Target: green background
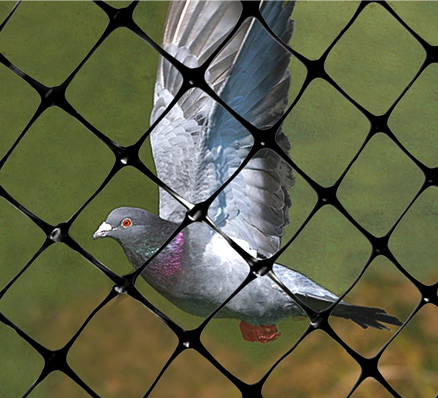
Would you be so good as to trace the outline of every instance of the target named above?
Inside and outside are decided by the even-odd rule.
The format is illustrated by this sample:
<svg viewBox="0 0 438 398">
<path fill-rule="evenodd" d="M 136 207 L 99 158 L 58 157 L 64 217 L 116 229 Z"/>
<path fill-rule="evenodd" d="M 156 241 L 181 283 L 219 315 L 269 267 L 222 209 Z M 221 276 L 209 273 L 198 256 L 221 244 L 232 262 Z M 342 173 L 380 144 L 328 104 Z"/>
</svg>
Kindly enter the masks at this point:
<svg viewBox="0 0 438 398">
<path fill-rule="evenodd" d="M 111 151 L 82 125 L 58 108 L 50 108 L 34 123 L 0 172 L 0 184 L 20 203 L 53 226 L 70 218 L 101 184 L 115 162 Z M 111 302 L 92 319 L 70 351 L 68 361 L 77 374 L 102 397 L 142 397 L 178 343 L 175 335 L 156 317 L 129 297 Z M 124 146 L 135 143 L 148 128 L 158 57 L 153 49 L 127 29 L 119 29 L 111 34 L 77 74 L 67 91 L 67 99 L 81 115 L 107 136 Z M 0 301 L 0 311 L 36 340 L 51 349 L 61 348 L 109 292 L 112 284 L 104 275 L 62 243 L 48 248 L 14 284 Z M 327 73 L 356 101 L 375 115 L 384 114 L 416 74 L 426 55 L 419 43 L 379 4 L 370 4 L 331 51 L 325 65 Z M 61 84 L 84 58 L 109 23 L 104 12 L 91 2 L 53 2 L 23 2 L 0 34 L 0 52 L 25 73 L 49 87 Z M 329 186 L 336 182 L 362 145 L 369 130 L 369 121 L 349 102 L 325 81 L 318 79 L 312 82 L 286 120 L 284 129 L 292 144 L 291 156 L 298 166 L 319 184 Z M 387 137 L 380 133 L 372 138 L 341 183 L 338 197 L 352 217 L 375 236 L 385 235 L 414 197 L 425 179 L 417 166 Z M 282 263 L 300 271 L 340 295 L 352 284 L 371 254 L 371 245 L 335 208 L 322 207 L 280 259 Z M 271 375 L 263 390 L 267 397 L 316 396 L 346 397 L 360 373 L 359 365 L 322 331 L 313 332 Z M 402 396 L 430 397 L 437 393 L 437 337 L 438 317 L 436 306 L 426 305 L 384 353 L 378 369 Z M 70 235 L 105 265 L 121 275 L 132 270 L 120 247 L 113 240 L 92 241 L 93 232 L 115 206 L 136 206 L 157 212 L 158 189 L 149 179 L 133 168 L 124 168 L 74 222 Z M 307 319 L 291 319 L 280 323 L 281 339 L 266 345 L 243 342 L 236 320 L 212 320 L 201 337 L 205 346 L 225 367 L 246 382 L 256 382 L 282 354 L 291 347 L 308 325 Z M 395 108 L 388 122 L 391 130 L 409 152 L 428 167 L 437 167 L 437 64 L 428 67 Z M 400 222 L 390 239 L 390 249 L 404 268 L 423 283 L 432 284 L 438 280 L 436 238 L 438 221 L 437 188 L 432 186 L 421 195 Z M 295 27 L 291 46 L 309 59 L 318 59 L 354 14 L 358 2 L 311 2 L 298 2 L 294 11 Z M 385 257 L 378 257 L 346 298 L 348 302 L 381 307 L 405 321 L 420 300 L 420 293 Z M 186 351 L 171 364 L 151 396 L 178 396 L 239 397 L 239 391 L 195 351 Z M 0 288 L 4 287 L 29 261 L 45 240 L 44 232 L 4 200 L 0 200 Z M 26 126 L 39 105 L 39 96 L 27 83 L 0 64 L 0 157 L 4 156 Z M 6 397 L 20 397 L 42 371 L 43 359 L 9 328 L 0 323 L 0 393 Z M 388 2 L 403 20 L 430 44 L 438 46 L 438 2 Z M 371 357 L 393 336 L 393 332 L 360 329 L 354 324 L 339 319 L 330 322 L 341 338 L 364 356 Z M 293 204 L 286 239 L 298 230 L 316 203 L 316 194 L 299 175 L 291 193 Z M 141 2 L 135 10 L 134 20 L 155 42 L 160 43 L 168 2 Z M 65 375 L 54 373 L 32 392 L 31 397 L 81 397 L 89 396 Z M 203 320 L 181 312 L 139 281 L 139 287 L 146 297 L 183 327 L 195 327 Z M 293 102 L 304 82 L 306 69 L 296 58 L 291 61 L 292 84 L 289 102 Z M 386 397 L 391 396 L 376 382 L 367 378 L 352 397 Z M 153 170 L 148 140 L 141 150 L 141 159 Z M 15 3 L 0 2 L 0 20 L 5 19 Z M 112 2 L 113 7 L 125 7 L 127 2 Z"/>
</svg>

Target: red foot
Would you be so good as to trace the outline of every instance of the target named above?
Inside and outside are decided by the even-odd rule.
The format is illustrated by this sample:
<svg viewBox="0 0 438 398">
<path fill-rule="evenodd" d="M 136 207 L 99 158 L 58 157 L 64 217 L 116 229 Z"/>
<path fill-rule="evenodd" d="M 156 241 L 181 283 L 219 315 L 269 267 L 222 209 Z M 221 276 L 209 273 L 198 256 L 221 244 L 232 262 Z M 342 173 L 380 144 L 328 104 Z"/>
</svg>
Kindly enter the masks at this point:
<svg viewBox="0 0 438 398">
<path fill-rule="evenodd" d="M 259 327 L 249 324 L 243 321 L 238 324 L 240 329 L 244 340 L 251 342 L 256 342 L 267 343 L 275 340 L 279 338 L 281 333 L 279 333 L 275 325 L 267 325 Z"/>
</svg>

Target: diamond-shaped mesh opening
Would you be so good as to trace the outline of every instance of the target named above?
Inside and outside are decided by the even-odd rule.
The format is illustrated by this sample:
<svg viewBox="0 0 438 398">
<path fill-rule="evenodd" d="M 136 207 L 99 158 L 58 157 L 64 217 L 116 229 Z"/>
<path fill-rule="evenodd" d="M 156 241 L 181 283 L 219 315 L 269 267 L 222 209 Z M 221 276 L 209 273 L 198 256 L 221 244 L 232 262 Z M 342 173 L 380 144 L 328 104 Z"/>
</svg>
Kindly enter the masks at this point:
<svg viewBox="0 0 438 398">
<path fill-rule="evenodd" d="M 150 397 L 157 398 L 165 396 L 171 396 L 177 393 L 179 397 L 189 398 L 194 396 L 219 397 L 239 398 L 241 394 L 237 388 L 223 375 L 219 372 L 206 360 L 198 353 L 192 350 L 187 350 L 178 356 L 171 364 L 150 395 Z M 205 380 L 210 381 L 205 384 Z"/>
<path fill-rule="evenodd" d="M 434 242 L 433 237 L 437 235 L 438 215 L 438 189 L 435 187 L 431 187 L 422 194 L 413 205 L 397 227 L 391 237 L 389 247 L 403 267 L 412 275 L 419 280 L 426 284 L 430 284 L 435 283 L 438 279 L 437 264 L 436 260 L 438 253 L 438 249 Z"/>
<path fill-rule="evenodd" d="M 0 5 L 0 17 L 2 21 L 7 17 L 13 8 L 15 4 L 12 2 L 2 2 Z"/>
<path fill-rule="evenodd" d="M 360 373 L 360 368 L 344 350 L 322 331 L 316 331 L 305 338 L 272 372 L 263 389 L 263 397 L 294 396 L 331 396 L 336 397 L 346 396 L 356 381 Z"/>
<path fill-rule="evenodd" d="M 83 115 L 85 119 L 116 142 L 125 145 L 134 144 L 147 129 L 152 106 L 157 64 L 159 54 L 150 46 L 127 29 L 119 29 L 112 34 L 97 50 L 78 73 L 67 90 L 66 96 L 76 110 Z M 145 65 L 140 74 L 134 65 Z M 118 54 L 117 58 L 113 54 Z"/>
<path fill-rule="evenodd" d="M 248 384 L 255 383 L 263 377 L 280 357 L 286 353 L 294 343 L 298 341 L 309 325 L 308 317 L 288 318 L 277 323 L 277 330 L 280 335 L 276 340 L 265 344 L 255 343 L 245 339 L 241 330 L 240 321 L 236 319 L 222 319 L 221 316 L 226 317 L 225 311 L 221 310 L 217 315 L 207 326 L 202 335 L 202 342 L 219 363 L 234 375 Z M 238 293 L 235 300 L 243 300 L 242 296 L 252 293 L 254 303 L 260 302 L 267 297 L 259 297 L 254 294 L 254 288 L 251 284 L 256 284 L 261 281 L 255 280 Z M 273 294 L 277 293 L 273 283 L 268 277 L 264 275 L 263 280 Z"/>
<path fill-rule="evenodd" d="M 15 199 L 47 221 L 54 224 L 62 222 L 68 219 L 98 187 L 111 167 L 104 161 L 111 156 L 109 151 L 79 123 L 64 112 L 56 108 L 51 108 L 42 115 L 29 130 L 3 167 L 0 173 L 0 184 L 13 195 Z"/>
<path fill-rule="evenodd" d="M 368 378 L 363 381 L 360 385 L 353 393 L 351 396 L 353 398 L 371 398 L 375 397 L 384 398 L 390 398 L 394 396 L 386 390 L 381 384 L 374 379 Z"/>
<path fill-rule="evenodd" d="M 338 192 L 340 201 L 351 215 L 368 231 L 377 236 L 383 236 L 397 220 L 419 190 L 423 182 L 423 175 L 413 162 L 398 149 L 394 143 L 381 133 L 372 138 L 350 170 L 343 181 Z"/>
<path fill-rule="evenodd" d="M 352 26 L 338 42 L 330 53 L 327 59 L 326 69 L 328 73 L 344 90 L 369 111 L 375 114 L 383 114 L 397 98 L 419 69 L 424 59 L 424 51 L 419 43 L 378 3 L 371 3 L 363 11 Z"/>
<path fill-rule="evenodd" d="M 438 65 L 430 65 L 419 77 L 394 110 L 388 122 L 390 128 L 409 152 L 428 167 L 438 167 L 438 145 L 436 141 L 438 117 L 438 90 L 435 84 L 438 78 Z M 422 117 L 416 117 L 420 113 Z"/>
<path fill-rule="evenodd" d="M 183 328 L 189 330 L 197 328 L 204 320 L 206 318 L 202 316 L 193 315 L 181 309 L 170 301 L 166 299 L 141 277 L 139 277 L 136 283 L 136 287 L 143 296 L 156 308 L 164 313 L 174 322 Z"/>
<path fill-rule="evenodd" d="M 341 294 L 351 285 L 365 264 L 370 254 L 370 245 L 360 232 L 355 229 L 337 210 L 330 206 L 326 206 L 316 214 L 278 260 L 279 263 L 303 274 L 317 283 L 324 284 L 324 287 L 336 294 Z"/>
<path fill-rule="evenodd" d="M 0 101 L 1 112 L 0 113 L 0 125 L 3 126 L 1 131 L 0 152 L 0 156 L 4 156 L 18 138 L 35 111 L 38 105 L 38 95 L 23 81 L 9 70 L 0 64 L 0 91 L 2 94 Z"/>
<path fill-rule="evenodd" d="M 355 286 L 345 297 L 344 301 L 358 305 L 384 309 L 388 313 L 398 317 L 401 321 L 405 321 L 416 307 L 420 298 L 418 290 L 397 269 L 390 261 L 383 256 L 379 256 L 369 265 L 364 274 Z M 333 328 L 344 341 L 358 353 L 368 358 L 373 357 L 393 336 L 400 327 L 387 323 L 381 323 L 388 330 L 380 330 L 373 328 L 364 329 L 355 324 L 332 315 L 329 321 Z M 384 295 L 383 291 L 382 286 L 384 286 Z"/>
<path fill-rule="evenodd" d="M 166 17 L 168 9 L 168 2 L 148 1 L 141 1 L 135 9 L 133 16 L 134 20 L 141 28 L 157 45 L 161 45 L 161 41 L 163 36 L 164 26 L 162 22 Z M 122 1 L 124 8 L 127 4 L 126 1 Z"/>
<path fill-rule="evenodd" d="M 304 68 L 297 59 L 291 64 L 293 77 L 290 81 L 291 72 L 283 67 L 291 63 L 291 55 L 267 33 L 257 20 L 248 18 L 230 41 L 213 61 L 206 74 L 206 79 L 212 89 L 236 112 L 257 128 L 268 128 L 277 122 L 287 108 L 297 96 L 303 84 L 305 77 Z M 225 62 L 232 63 L 230 77 L 224 82 L 223 76 L 215 70 L 222 67 Z M 280 25 L 278 10 L 269 12 L 269 20 L 276 19 L 276 23 Z M 241 46 L 242 39 L 247 36 L 249 30 L 256 32 Z M 267 43 L 264 51 L 257 48 L 260 42 Z M 287 41 L 290 34 L 285 33 L 283 39 Z M 274 31 L 278 30 L 278 26 L 274 26 Z M 287 91 L 290 96 L 285 97 Z M 272 9 L 269 4 L 266 8 Z"/>
<path fill-rule="evenodd" d="M 43 368 L 44 363 L 43 359 L 29 344 L 16 334 L 13 330 L 2 324 L 0 327 L 0 381 L 2 394 L 13 396 L 23 396 L 28 388 L 37 378 Z"/>
<path fill-rule="evenodd" d="M 81 325 L 89 314 L 103 299 L 110 286 L 105 278 L 101 275 L 76 253 L 65 246 L 55 245 L 45 250 L 7 291 L 0 303 L 0 311 L 35 339 L 51 349 L 59 349 L 65 344 Z M 51 299 L 50 292 L 56 295 L 56 300 Z M 76 303 L 79 296 L 82 302 L 80 306 Z"/>
<path fill-rule="evenodd" d="M 156 316 L 130 297 L 123 295 L 111 301 L 91 320 L 69 352 L 68 361 L 71 366 L 86 383 L 101 396 L 119 397 L 124 396 L 143 396 L 158 375 L 175 348 L 177 343 L 176 337 L 168 327 Z M 135 318 L 135 325 L 130 321 Z M 145 360 L 148 365 L 145 368 Z"/>
<path fill-rule="evenodd" d="M 67 398 L 86 398 L 90 396 L 90 395 L 71 379 L 61 372 L 53 372 L 28 396 L 32 398 L 49 397 L 61 396 Z"/>
<path fill-rule="evenodd" d="M 294 25 L 294 32 L 290 44 L 294 50 L 310 59 L 316 59 L 320 57 L 353 16 L 359 3 L 352 1 L 345 3 L 334 1 L 324 3 L 314 3 L 306 2 L 296 5 L 293 13 Z"/>
<path fill-rule="evenodd" d="M 333 88 L 323 80 L 317 78 L 307 88 L 300 100 L 285 121 L 284 130 L 292 145 L 290 155 L 296 164 L 313 179 L 322 185 L 328 187 L 334 184 L 359 150 L 368 132 L 369 124 L 365 117 Z"/>
<path fill-rule="evenodd" d="M 306 396 L 434 396 L 437 384 L 428 377 L 437 366 L 433 357 L 436 325 L 437 286 L 432 267 L 419 274 L 411 263 L 430 260 L 405 254 L 411 243 L 406 230 L 417 231 L 416 239 L 433 240 L 411 221 L 414 214 L 433 211 L 428 203 L 438 180 L 431 149 L 422 154 L 405 132 L 418 130 L 432 149 L 433 141 L 423 127 L 434 124 L 434 109 L 414 91 L 433 83 L 434 64 L 438 59 L 433 30 L 422 28 L 433 15 L 433 7 L 421 2 L 401 17 L 386 3 L 296 3 L 296 44 L 285 45 L 288 21 L 292 6 L 282 2 L 249 2 L 199 3 L 197 10 L 237 8 L 227 18 L 205 20 L 202 11 L 176 12 L 174 45 L 180 32 L 185 40 L 199 30 L 219 36 L 199 35 L 200 41 L 188 39 L 187 46 L 172 50 L 180 64 L 160 47 L 166 4 L 153 2 L 52 4 L 18 2 L 0 4 L 0 67 L 8 69 L 1 87 L 5 93 L 1 105 L 2 139 L 0 167 L 0 189 L 6 222 L 14 221 L 19 232 L 3 226 L 5 246 L 30 245 L 15 257 L 17 249 L 0 251 L 6 286 L 0 293 L 0 323 L 10 334 L 1 339 L 2 358 L 10 367 L 4 375 L 16 374 L 11 353 L 17 338 L 32 352 L 17 351 L 25 364 L 44 357 L 44 370 L 39 363 L 25 374 L 33 379 L 8 377 L 5 384 L 13 396 L 105 396 L 241 396 L 248 397 L 301 395 Z M 218 103 L 203 116 L 209 122 L 202 128 L 209 144 L 204 147 L 213 160 L 208 171 L 216 173 L 214 157 L 234 144 L 217 141 L 217 131 L 246 131 L 254 151 L 275 151 L 295 169 L 299 210 L 285 235 L 279 253 L 248 252 L 230 242 L 235 251 L 222 241 L 212 261 L 203 262 L 206 251 L 191 252 L 188 262 L 215 267 L 237 263 L 251 270 L 239 295 L 264 280 L 289 303 L 297 299 L 304 313 L 275 323 L 282 336 L 263 345 L 266 335 L 251 342 L 243 340 L 256 330 L 271 334 L 274 325 L 238 325 L 244 309 L 226 315 L 237 319 L 211 320 L 216 312 L 184 324 L 171 308 L 147 300 L 150 296 L 117 242 L 91 241 L 92 233 L 109 234 L 108 224 L 100 224 L 114 207 L 137 206 L 158 214 L 158 186 L 171 194 L 163 180 L 154 152 L 164 144 L 155 145 L 148 126 L 159 123 L 173 98 L 180 100 L 190 90 L 202 90 Z M 371 347 L 382 347 L 375 358 L 365 359 L 349 346 L 356 347 L 345 334 L 360 327 L 334 317 L 346 305 L 338 304 L 328 322 L 328 311 L 317 312 L 337 298 L 307 281 L 290 286 L 290 271 L 275 264 L 283 261 L 289 269 L 299 271 L 339 296 L 351 288 L 344 301 L 354 304 L 381 306 L 408 323 L 397 332 L 382 332 Z M 306 136 L 288 128 L 300 108 L 319 106 L 321 116 L 309 110 L 316 124 L 330 120 L 327 101 L 313 94 L 317 78 L 325 81 L 321 94 L 336 102 L 336 140 L 308 149 L 299 138 Z M 175 196 L 183 211 L 175 219 L 174 240 L 198 221 L 216 228 L 205 216 L 230 175 L 226 179 L 210 178 L 195 199 Z M 239 54 L 247 54 L 240 63 L 223 57 L 221 65 L 232 64 L 231 77 L 217 69 L 219 55 L 232 48 L 229 42 L 235 24 L 258 27 L 260 35 L 249 32 Z M 296 151 L 289 157 L 274 140 L 281 124 L 287 135 L 307 154 L 310 164 Z M 202 294 L 193 285 L 189 297 L 210 297 L 209 288 L 227 281 L 228 276 L 206 281 L 201 269 L 195 278 L 204 288 Z M 118 301 L 126 295 L 148 319 L 141 325 L 133 311 L 117 312 Z M 386 279 L 370 271 L 384 256 L 398 277 Z M 19 211 L 43 232 L 45 241 L 23 227 L 14 214 Z M 155 91 L 156 109 L 149 124 L 159 54 L 166 58 Z M 410 118 L 413 126 L 403 131 L 403 115 L 411 102 L 422 104 Z M 264 72 L 267 86 L 254 97 L 247 96 Z M 229 108 L 240 96 L 246 97 L 247 115 Z M 41 276 L 41 262 L 51 253 L 56 254 Z M 362 300 L 368 277 L 374 298 Z M 55 308 L 54 319 L 31 318 Z M 163 159 L 171 158 L 180 143 L 163 151 Z M 195 47 L 210 43 L 210 48 L 197 57 Z M 219 296 L 210 310 L 230 298 L 228 293 Z M 146 382 L 143 376 L 151 361 L 156 366 Z M 215 119 L 214 111 L 222 107 L 231 113 Z M 182 155 L 193 160 L 197 150 L 184 150 Z M 241 162 L 223 162 L 223 168 L 237 168 Z M 283 69 L 272 65 L 272 58 L 283 59 Z M 267 23 L 281 38 L 263 31 Z M 428 235 L 434 229 L 421 214 Z M 327 271 L 318 259 L 333 261 Z M 287 86 L 287 67 L 292 74 L 292 87 Z M 426 86 L 423 91 L 433 101 L 434 92 Z M 364 332 L 364 340 L 373 340 L 377 334 Z M 243 64 L 253 74 L 237 73 Z M 434 253 L 430 246 L 415 245 L 424 251 Z M 32 97 L 31 91 L 40 96 L 40 107 Z M 107 372 L 98 370 L 113 363 L 115 367 Z M 197 244 L 203 243 L 208 233 L 200 234 Z M 360 270 L 371 263 L 362 280 Z M 220 225 L 217 231 L 235 236 Z M 375 382 L 377 390 L 363 388 Z M 323 174 L 318 168 L 335 168 Z M 218 79 L 212 90 L 210 77 Z M 377 292 L 374 279 L 382 281 Z M 282 72 L 276 78 L 268 70 Z"/>
<path fill-rule="evenodd" d="M 436 354 L 438 346 L 438 341 L 436 332 L 438 327 L 437 317 L 438 315 L 436 306 L 432 305 L 425 305 L 414 317 L 409 323 L 409 327 L 403 330 L 400 334 L 391 344 L 382 356 L 379 368 L 382 374 L 399 394 L 404 397 L 412 396 L 421 397 L 434 396 L 438 388 L 438 379 L 435 377 L 438 364 Z"/>
<path fill-rule="evenodd" d="M 126 2 L 122 0 L 117 1 L 113 1 L 111 0 L 107 2 L 107 3 L 116 9 L 122 9 L 126 7 Z"/>
<path fill-rule="evenodd" d="M 77 66 L 91 49 L 105 29 L 106 18 L 93 4 L 86 2 L 70 2 L 66 3 L 52 2 L 35 3 L 31 2 L 25 2 L 17 10 L 14 18 L 5 26 L 0 46 L 0 51 L 15 65 L 26 73 L 48 86 L 60 85 Z M 56 14 L 56 18 L 51 17 Z"/>
<path fill-rule="evenodd" d="M 388 3 L 401 18 L 418 34 L 431 44 L 434 45 L 438 45 L 438 26 L 434 23 L 435 17 L 438 13 L 438 4 L 435 2 L 410 2 L 388 1 Z"/>
<path fill-rule="evenodd" d="M 0 210 L 4 224 L 0 230 L 0 260 L 2 264 L 9 264 L 1 268 L 0 281 L 0 285 L 2 289 L 23 269 L 43 243 L 45 237 L 40 229 L 21 213 L 15 209 L 8 203 L 2 200 L 0 203 Z M 22 240 L 25 235 L 26 241 Z"/>
</svg>

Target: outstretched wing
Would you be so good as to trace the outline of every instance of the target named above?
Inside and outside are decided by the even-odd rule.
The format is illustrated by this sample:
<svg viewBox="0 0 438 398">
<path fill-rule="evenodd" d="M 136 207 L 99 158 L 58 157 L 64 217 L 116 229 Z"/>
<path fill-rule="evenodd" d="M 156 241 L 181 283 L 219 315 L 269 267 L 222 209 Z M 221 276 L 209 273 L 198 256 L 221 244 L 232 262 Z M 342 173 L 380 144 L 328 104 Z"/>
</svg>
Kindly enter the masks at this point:
<svg viewBox="0 0 438 398">
<path fill-rule="evenodd" d="M 288 214 L 291 203 L 288 190 L 294 183 L 292 169 L 273 151 L 264 149 L 255 156 L 242 171 L 221 193 L 208 213 L 222 229 L 232 237 L 246 241 L 250 247 L 267 256 L 278 250 L 285 226 L 289 221 Z M 248 33 L 242 43 L 237 57 L 220 95 L 231 107 L 252 124 L 260 128 L 265 128 L 274 124 L 285 110 L 290 86 L 290 75 L 288 69 L 290 54 L 274 41 L 257 21 L 246 21 Z M 208 131 L 202 137 L 195 191 L 195 201 L 201 201 L 206 199 L 227 181 L 247 155 L 252 145 L 252 136 L 233 117 L 220 106 L 216 106 L 209 119 Z M 290 17 L 294 4 L 274 1 L 262 3 L 262 14 L 275 33 L 284 41 L 288 42 L 291 36 L 293 27 Z M 289 143 L 284 133 L 279 133 L 277 140 L 287 152 L 290 148 Z"/>
<path fill-rule="evenodd" d="M 152 149 L 158 177 L 187 200 L 196 203 L 206 199 L 225 183 L 244 159 L 252 146 L 252 136 L 232 116 L 198 88 L 189 91 L 167 115 L 151 134 Z M 258 22 L 248 20 L 212 63 L 208 70 L 207 81 L 222 98 L 251 123 L 261 128 L 272 125 L 285 110 L 290 82 L 288 67 L 291 56 L 270 37 Z M 219 196 L 208 213 L 218 225 L 233 238 L 245 240 L 250 247 L 268 256 L 278 249 L 284 226 L 288 223 L 288 210 L 291 203 L 287 191 L 294 183 L 292 171 L 273 151 L 263 150 L 252 159 L 244 170 Z M 190 67 L 200 66 L 218 46 L 232 29 L 240 16 L 240 2 L 186 1 L 182 2 L 171 2 L 167 19 L 163 42 L 164 49 L 177 59 Z M 154 107 L 151 117 L 152 124 L 168 106 L 181 86 L 182 77 L 169 62 L 161 58 L 157 78 Z M 262 14 L 273 30 L 283 41 L 288 42 L 292 33 L 292 22 L 290 18 L 293 8 L 293 2 L 266 1 L 262 6 Z M 185 209 L 164 190 L 160 190 L 160 217 L 179 223 L 185 215 Z M 284 149 L 289 151 L 289 143 L 285 135 L 280 133 L 277 139 Z"/>
<path fill-rule="evenodd" d="M 151 144 L 158 177 L 169 186 L 189 201 L 193 201 L 193 180 L 200 139 L 205 133 L 209 115 L 213 107 L 213 100 L 199 89 L 192 89 L 179 101 L 153 131 L 151 135 Z M 222 2 L 214 1 L 170 1 L 163 40 L 163 49 L 187 66 L 194 68 L 202 64 L 221 43 L 235 25 L 240 16 L 241 10 L 240 3 L 229 1 Z M 183 79 L 177 70 L 164 58 L 160 57 L 154 99 L 154 106 L 151 116 L 151 125 L 170 104 L 181 86 Z M 207 81 L 219 90 L 222 86 L 236 57 L 238 43 L 234 43 L 212 63 Z M 160 188 L 160 217 L 169 221 L 180 222 L 184 217 L 185 209 L 164 190 Z"/>
</svg>

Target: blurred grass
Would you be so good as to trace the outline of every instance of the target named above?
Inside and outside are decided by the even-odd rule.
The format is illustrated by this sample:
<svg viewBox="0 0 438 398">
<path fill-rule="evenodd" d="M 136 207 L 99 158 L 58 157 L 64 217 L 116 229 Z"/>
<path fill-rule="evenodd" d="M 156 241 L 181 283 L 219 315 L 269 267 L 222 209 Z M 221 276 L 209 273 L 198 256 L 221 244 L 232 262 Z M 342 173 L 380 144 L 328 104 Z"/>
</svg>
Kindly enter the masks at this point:
<svg viewBox="0 0 438 398">
<path fill-rule="evenodd" d="M 58 109 L 50 109 L 35 123 L 1 171 L 0 182 L 10 194 L 48 222 L 56 224 L 69 218 L 103 181 L 115 157 L 81 125 Z M 143 396 L 176 345 L 177 339 L 161 321 L 130 298 L 113 301 L 93 318 L 69 353 L 69 364 L 96 391 L 104 397 Z M 157 54 L 128 30 L 122 28 L 111 35 L 79 72 L 66 94 L 73 106 L 101 131 L 123 145 L 132 144 L 147 130 L 158 58 Z M 87 262 L 63 246 L 53 246 L 41 255 L 0 301 L 0 311 L 38 341 L 52 349 L 61 348 L 110 290 L 111 283 Z M 379 4 L 371 4 L 332 50 L 325 69 L 344 90 L 372 113 L 383 114 L 413 77 L 425 55 L 419 45 Z M 25 72 L 46 85 L 58 85 L 70 74 L 101 35 L 108 21 L 102 11 L 90 2 L 23 2 L 0 36 L 0 52 Z M 286 121 L 284 128 L 292 143 L 291 157 L 308 175 L 324 186 L 332 185 L 353 158 L 367 135 L 369 124 L 362 114 L 325 82 L 317 80 L 310 85 Z M 413 197 L 424 179 L 414 164 L 389 140 L 379 134 L 369 143 L 341 185 L 339 199 L 356 220 L 376 235 L 384 235 Z M 334 208 L 323 208 L 281 258 L 282 262 L 300 271 L 340 294 L 354 281 L 370 254 L 370 245 Z M 339 397 L 347 395 L 360 373 L 356 363 L 320 330 L 307 337 L 292 354 L 273 372 L 263 390 L 266 397 Z M 389 347 L 380 361 L 380 371 L 402 396 L 431 397 L 436 391 L 438 309 L 428 304 Z M 130 266 L 116 242 L 92 242 L 92 232 L 113 208 L 123 205 L 136 206 L 157 212 L 157 189 L 151 181 L 132 168 L 120 172 L 72 225 L 72 237 L 110 268 L 121 274 L 130 272 Z M 248 383 L 258 380 L 279 356 L 286 352 L 307 328 L 308 320 L 285 320 L 278 325 L 283 337 L 267 346 L 243 342 L 236 321 L 213 320 L 202 335 L 203 343 L 224 366 Z M 430 65 L 399 104 L 390 118 L 390 128 L 411 153 L 430 167 L 436 167 L 436 106 L 437 102 L 436 65 Z M 438 281 L 435 238 L 438 214 L 435 188 L 430 188 L 420 197 L 392 235 L 389 246 L 402 265 L 424 284 Z M 296 3 L 293 48 L 310 59 L 317 59 L 354 14 L 358 2 L 302 2 Z M 357 304 L 379 306 L 405 320 L 419 301 L 419 293 L 389 261 L 378 257 L 346 299 Z M 171 365 L 151 396 L 192 396 L 227 397 L 240 396 L 238 390 L 195 351 L 187 351 Z M 0 203 L 0 281 L 2 288 L 22 269 L 45 240 L 39 229 L 3 199 Z M 0 323 L 0 396 L 20 397 L 41 372 L 42 361 L 38 354 L 7 327 Z M 26 83 L 0 64 L 0 156 L 4 155 L 25 127 L 38 105 L 38 96 Z M 438 45 L 437 2 L 390 2 L 396 11 L 431 44 Z M 330 320 L 337 333 L 362 355 L 373 356 L 394 333 L 364 330 L 344 320 Z M 143 1 L 138 6 L 133 17 L 146 33 L 159 43 L 168 3 Z M 291 224 L 285 236 L 289 239 L 307 217 L 316 200 L 315 193 L 299 176 L 292 194 Z M 30 397 L 80 397 L 88 395 L 65 376 L 52 373 Z M 178 310 L 140 281 L 138 286 L 151 301 L 178 322 L 193 327 L 203 321 Z M 354 394 L 354 398 L 385 397 L 389 394 L 377 383 L 367 380 Z M 290 65 L 294 83 L 290 96 L 294 99 L 304 78 L 303 66 L 295 58 Z M 0 18 L 5 18 L 15 3 L 0 1 Z M 153 164 L 147 141 L 141 157 L 152 170 Z M 113 6 L 124 7 L 126 2 L 114 2 Z"/>
</svg>

